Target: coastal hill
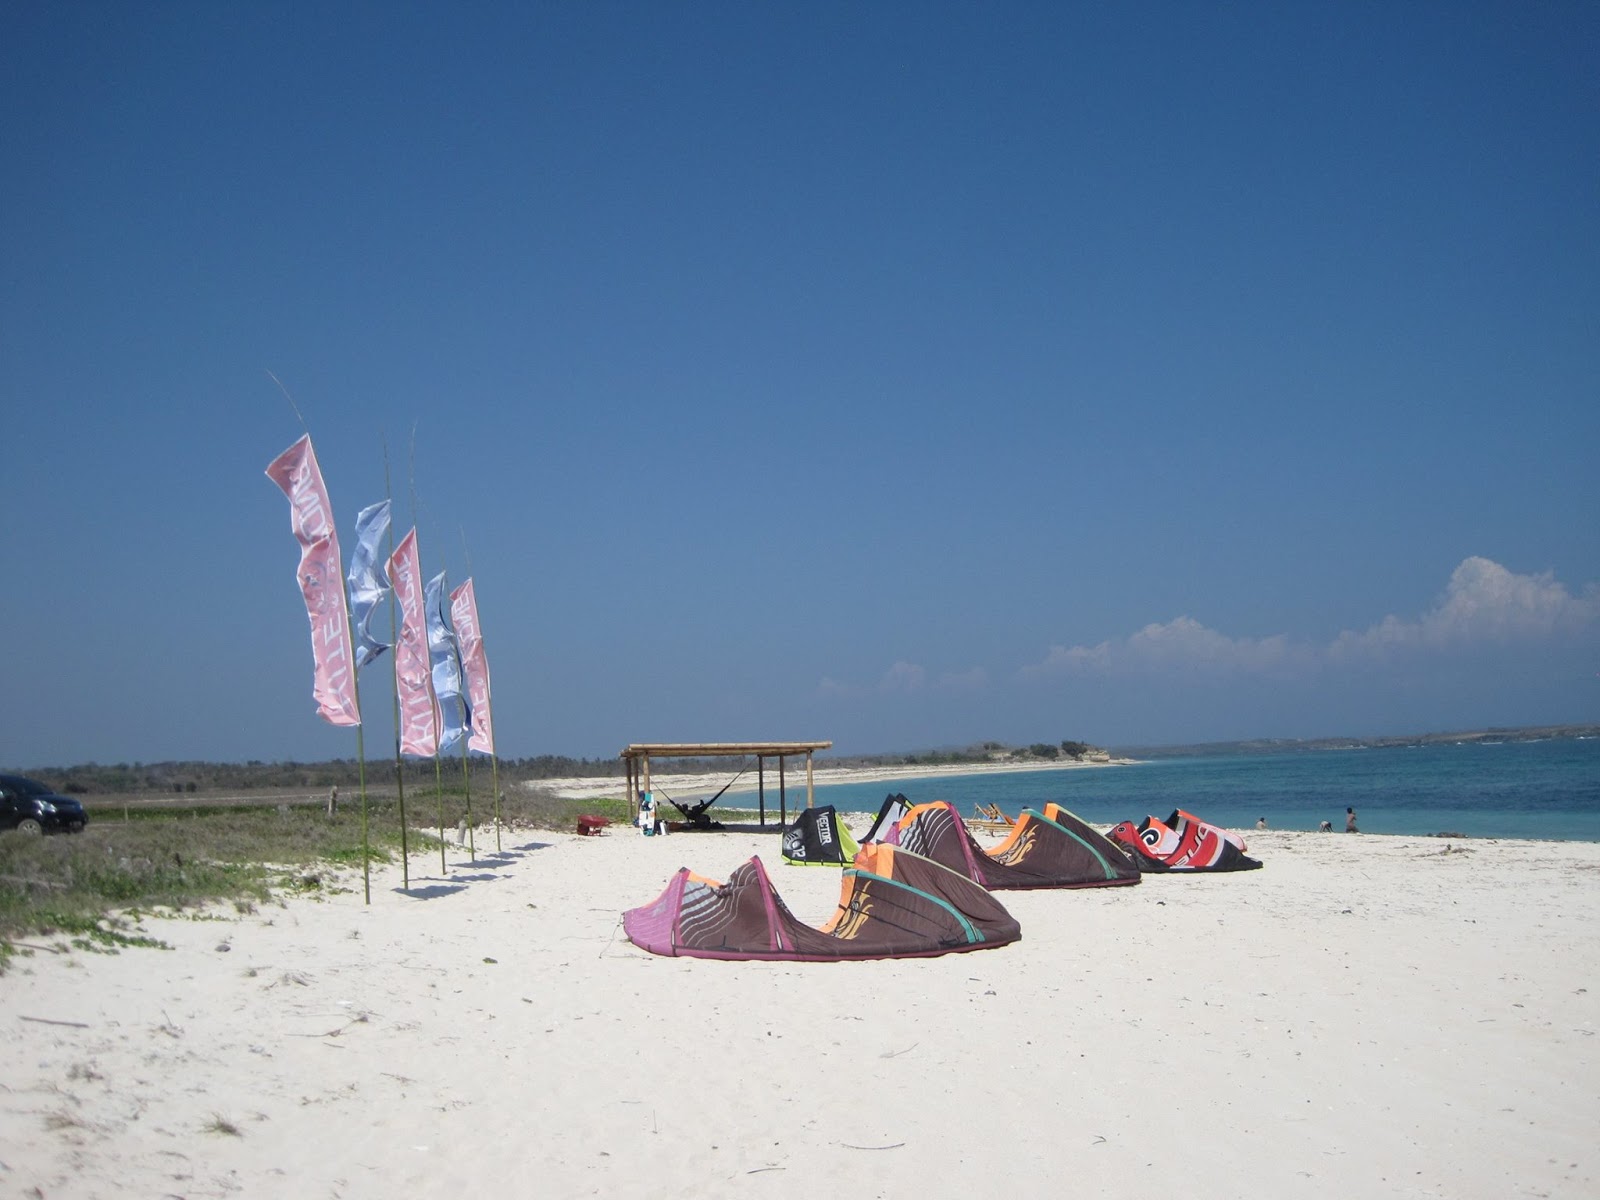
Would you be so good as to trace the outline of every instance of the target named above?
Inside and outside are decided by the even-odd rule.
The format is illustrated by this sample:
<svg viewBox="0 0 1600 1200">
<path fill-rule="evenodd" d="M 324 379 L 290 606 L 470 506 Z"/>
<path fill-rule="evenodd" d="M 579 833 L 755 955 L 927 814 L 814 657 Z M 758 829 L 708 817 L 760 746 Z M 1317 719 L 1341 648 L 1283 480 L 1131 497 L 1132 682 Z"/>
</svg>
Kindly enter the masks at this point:
<svg viewBox="0 0 1600 1200">
<path fill-rule="evenodd" d="M 1473 743 L 1488 744 L 1600 736 L 1600 725 L 1578 724 L 1572 725 L 1507 728 L 1493 727 L 1479 730 L 1368 737 L 1330 737 L 1310 739 L 1261 739 L 1176 745 L 1114 747 L 1113 753 L 1119 756 L 1142 759 L 1294 753 L 1358 749 L 1375 749 Z"/>
</svg>

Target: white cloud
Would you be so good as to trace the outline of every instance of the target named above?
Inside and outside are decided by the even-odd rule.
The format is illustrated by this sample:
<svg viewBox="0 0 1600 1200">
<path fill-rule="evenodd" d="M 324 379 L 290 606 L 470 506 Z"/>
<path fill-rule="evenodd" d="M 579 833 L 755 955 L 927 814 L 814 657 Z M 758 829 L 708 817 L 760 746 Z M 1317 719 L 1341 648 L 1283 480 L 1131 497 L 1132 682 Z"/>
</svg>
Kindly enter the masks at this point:
<svg viewBox="0 0 1600 1200">
<path fill-rule="evenodd" d="M 1072 675 L 1115 675 L 1184 672 L 1199 674 L 1297 674 L 1360 657 L 1371 658 L 1398 651 L 1444 651 L 1480 645 L 1547 640 L 1579 633 L 1600 623 L 1600 589 L 1593 585 L 1576 597 L 1548 573 L 1521 576 L 1486 558 L 1470 557 L 1456 568 L 1437 607 L 1410 622 L 1392 615 L 1363 632 L 1345 631 L 1325 647 L 1279 635 L 1263 638 L 1232 638 L 1187 616 L 1148 625 L 1132 634 L 1093 645 L 1052 646 L 1043 660 L 1021 668 L 1020 678 L 1035 679 Z"/>
<path fill-rule="evenodd" d="M 1179 669 L 1221 672 L 1270 670 L 1294 665 L 1306 655 L 1292 646 L 1283 634 L 1262 639 L 1231 638 L 1185 615 L 1166 623 L 1152 623 L 1125 638 L 1101 642 L 1094 646 L 1053 646 L 1044 661 L 1024 667 L 1020 673 L 1027 678 L 1066 674 L 1105 674 Z"/>
<path fill-rule="evenodd" d="M 1582 596 L 1574 596 L 1548 572 L 1521 576 L 1490 560 L 1472 556 L 1456 567 L 1438 605 L 1411 623 L 1391 615 L 1363 632 L 1344 631 L 1327 649 L 1334 661 L 1357 655 L 1380 655 L 1392 650 L 1419 648 L 1443 649 L 1448 647 L 1542 639 L 1578 632 L 1600 620 L 1600 593 L 1592 584 Z"/>
</svg>

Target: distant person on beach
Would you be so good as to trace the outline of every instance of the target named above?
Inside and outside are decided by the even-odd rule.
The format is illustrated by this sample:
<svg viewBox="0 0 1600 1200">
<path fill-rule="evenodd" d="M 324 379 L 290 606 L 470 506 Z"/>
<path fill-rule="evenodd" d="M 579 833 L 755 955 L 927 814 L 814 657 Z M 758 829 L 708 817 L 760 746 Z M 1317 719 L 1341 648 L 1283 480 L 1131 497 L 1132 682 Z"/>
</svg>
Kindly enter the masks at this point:
<svg viewBox="0 0 1600 1200">
<path fill-rule="evenodd" d="M 1258 819 L 1255 828 L 1259 830 L 1266 830 L 1268 827 L 1268 823 L 1266 818 L 1263 816 Z"/>
<path fill-rule="evenodd" d="M 1353 807 L 1347 807 L 1347 812 L 1345 824 L 1345 832 L 1352 833 L 1358 832 L 1356 814 Z"/>
<path fill-rule="evenodd" d="M 330 787 L 327 803 L 327 815 L 331 816 L 335 814 L 337 809 L 338 795 L 338 787 L 336 783 Z"/>
<path fill-rule="evenodd" d="M 1332 823 L 1326 819 L 1320 822 L 1319 831 L 1322 832 L 1331 832 L 1333 829 Z"/>
</svg>

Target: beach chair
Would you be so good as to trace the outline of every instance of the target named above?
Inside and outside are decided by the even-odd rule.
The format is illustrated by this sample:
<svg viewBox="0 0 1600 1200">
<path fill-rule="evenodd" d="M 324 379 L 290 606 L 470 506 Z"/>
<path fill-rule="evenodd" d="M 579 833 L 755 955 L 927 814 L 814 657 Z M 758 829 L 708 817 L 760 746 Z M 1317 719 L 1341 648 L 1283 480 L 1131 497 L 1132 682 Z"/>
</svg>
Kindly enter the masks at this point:
<svg viewBox="0 0 1600 1200">
<path fill-rule="evenodd" d="M 970 827 L 987 833 L 1004 834 L 1015 824 L 1014 819 L 1003 813 L 996 804 L 975 804 L 972 818 L 965 823 Z"/>
</svg>

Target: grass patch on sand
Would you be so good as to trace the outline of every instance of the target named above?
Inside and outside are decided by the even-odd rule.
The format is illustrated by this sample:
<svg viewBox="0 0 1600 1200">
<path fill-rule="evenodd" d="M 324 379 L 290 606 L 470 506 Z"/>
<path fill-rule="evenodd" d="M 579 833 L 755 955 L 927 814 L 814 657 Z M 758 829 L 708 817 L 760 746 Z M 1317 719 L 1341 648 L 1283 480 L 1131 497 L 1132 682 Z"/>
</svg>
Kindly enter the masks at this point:
<svg viewBox="0 0 1600 1200">
<path fill-rule="evenodd" d="M 141 935 L 137 924 L 142 911 L 195 909 L 212 903 L 230 903 L 242 914 L 279 892 L 307 891 L 307 879 L 320 880 L 316 865 L 359 870 L 364 859 L 360 797 L 344 796 L 332 817 L 321 802 L 264 805 L 207 803 L 203 796 L 179 805 L 127 804 L 112 796 L 89 805 L 90 823 L 83 833 L 42 837 L 0 831 L 0 973 L 21 942 L 31 937 L 65 936 L 77 948 L 113 951 L 124 946 L 160 944 Z M 578 815 L 593 813 L 626 822 L 630 814 L 623 800 L 566 801 L 519 789 L 500 803 L 500 819 L 510 826 L 574 830 Z M 396 861 L 401 849 L 399 808 L 393 795 L 368 795 L 366 846 L 373 862 Z M 413 855 L 436 851 L 441 814 L 441 795 L 432 789 L 406 797 L 408 844 Z M 459 789 L 443 789 L 442 824 L 451 832 L 466 814 L 469 798 Z M 475 825 L 491 821 L 496 813 L 492 796 L 473 796 L 470 805 Z"/>
</svg>

